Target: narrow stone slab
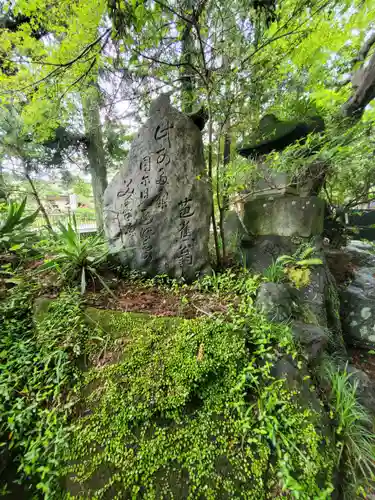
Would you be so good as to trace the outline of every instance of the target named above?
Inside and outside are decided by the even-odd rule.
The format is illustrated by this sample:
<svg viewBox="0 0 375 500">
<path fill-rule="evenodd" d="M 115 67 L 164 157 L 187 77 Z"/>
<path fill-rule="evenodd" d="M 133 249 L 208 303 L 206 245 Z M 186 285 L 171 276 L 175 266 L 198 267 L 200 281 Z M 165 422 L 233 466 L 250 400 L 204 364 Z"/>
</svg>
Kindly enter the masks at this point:
<svg viewBox="0 0 375 500">
<path fill-rule="evenodd" d="M 127 164 L 114 178 L 105 192 L 104 205 L 105 230 L 111 249 L 118 252 L 121 262 L 125 265 L 151 275 L 164 274 L 177 278 L 183 277 L 188 280 L 193 280 L 197 275 L 209 271 L 208 254 L 209 222 L 211 213 L 210 188 L 205 172 L 202 137 L 199 129 L 189 117 L 172 107 L 168 95 L 162 95 L 152 103 L 149 118 L 132 143 Z"/>
</svg>

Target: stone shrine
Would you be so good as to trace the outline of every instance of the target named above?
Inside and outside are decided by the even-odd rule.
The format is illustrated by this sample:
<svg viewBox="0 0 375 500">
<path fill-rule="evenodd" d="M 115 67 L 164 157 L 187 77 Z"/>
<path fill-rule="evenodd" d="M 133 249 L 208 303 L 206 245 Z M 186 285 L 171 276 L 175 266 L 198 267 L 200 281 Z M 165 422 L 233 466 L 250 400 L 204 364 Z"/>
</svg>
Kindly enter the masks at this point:
<svg viewBox="0 0 375 500">
<path fill-rule="evenodd" d="M 106 190 L 104 197 L 104 208 L 105 230 L 111 250 L 117 252 L 122 264 L 150 275 L 167 274 L 172 277 L 192 280 L 198 275 L 209 271 L 208 244 L 211 207 L 209 183 L 206 176 L 201 132 L 191 118 L 172 107 L 170 103 L 169 95 L 163 94 L 152 103 L 149 118 L 132 142 L 126 166 L 118 172 Z"/>
<path fill-rule="evenodd" d="M 307 122 L 289 121 L 282 121 L 272 114 L 268 114 L 261 119 L 258 128 L 250 138 L 250 144 L 238 148 L 238 153 L 245 158 L 254 160 L 257 164 L 258 177 L 242 194 L 251 194 L 251 198 L 261 198 L 269 195 L 274 196 L 306 196 L 317 195 L 324 180 L 318 169 L 322 166 L 318 163 L 312 164 L 306 169 L 305 175 L 298 179 L 285 172 L 272 170 L 263 163 L 266 156 L 273 151 L 282 151 L 288 146 L 297 142 L 302 143 L 310 133 L 324 131 L 324 121 L 318 116 L 311 117 Z"/>
<path fill-rule="evenodd" d="M 305 239 L 321 235 L 323 231 L 324 212 L 325 202 L 317 196 L 324 180 L 324 169 L 320 175 L 319 170 L 321 166 L 318 161 L 315 165 L 307 165 L 304 172 L 297 180 L 285 172 L 277 172 L 266 167 L 265 157 L 273 151 L 281 151 L 288 146 L 297 142 L 303 142 L 310 133 L 324 130 L 324 122 L 320 117 L 316 116 L 305 122 L 289 121 L 281 121 L 273 114 L 263 116 L 260 122 L 259 127 L 253 134 L 249 145 L 238 148 L 239 154 L 256 162 L 258 166 L 259 178 L 246 190 L 242 192 L 242 205 L 237 205 L 237 210 L 242 214 L 243 224 L 247 233 L 242 237 L 241 250 L 241 255 L 246 264 L 260 273 L 273 262 L 280 254 L 293 252 L 295 245 L 290 239 L 295 237 Z"/>
</svg>

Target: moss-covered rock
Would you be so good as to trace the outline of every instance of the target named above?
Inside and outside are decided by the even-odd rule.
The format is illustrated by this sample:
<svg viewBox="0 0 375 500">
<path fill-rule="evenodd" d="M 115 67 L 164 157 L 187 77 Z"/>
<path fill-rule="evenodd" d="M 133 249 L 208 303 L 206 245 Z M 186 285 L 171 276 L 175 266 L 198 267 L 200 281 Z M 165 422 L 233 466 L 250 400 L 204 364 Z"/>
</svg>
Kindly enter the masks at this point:
<svg viewBox="0 0 375 500">
<path fill-rule="evenodd" d="M 244 304 L 224 317 L 216 316 L 193 319 L 169 318 L 111 311 L 85 310 L 90 323 L 111 334 L 112 349 L 121 338 L 121 355 L 115 362 L 95 364 L 86 374 L 81 387 L 81 397 L 72 431 L 70 454 L 66 458 L 67 489 L 72 496 L 82 498 L 241 498 L 261 499 L 276 495 L 283 487 L 288 488 L 289 475 L 295 474 L 294 483 L 310 494 L 331 490 L 332 450 L 326 437 L 322 438 L 321 417 L 309 403 L 302 407 L 297 388 L 274 376 L 273 367 L 286 355 L 299 364 L 297 352 L 288 326 L 270 324 L 250 307 Z M 302 459 L 296 449 L 304 450 Z"/>
</svg>

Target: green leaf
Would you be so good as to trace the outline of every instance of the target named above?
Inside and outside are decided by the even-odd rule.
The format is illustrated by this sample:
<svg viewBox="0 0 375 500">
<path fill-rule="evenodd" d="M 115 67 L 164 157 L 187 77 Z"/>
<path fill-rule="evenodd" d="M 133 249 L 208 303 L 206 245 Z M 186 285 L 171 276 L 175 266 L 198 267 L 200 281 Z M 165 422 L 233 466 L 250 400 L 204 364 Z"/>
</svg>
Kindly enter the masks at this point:
<svg viewBox="0 0 375 500">
<path fill-rule="evenodd" d="M 297 264 L 300 266 L 307 266 L 318 265 L 322 265 L 323 263 L 321 259 L 317 258 L 310 258 L 312 259 L 298 260 Z"/>
</svg>

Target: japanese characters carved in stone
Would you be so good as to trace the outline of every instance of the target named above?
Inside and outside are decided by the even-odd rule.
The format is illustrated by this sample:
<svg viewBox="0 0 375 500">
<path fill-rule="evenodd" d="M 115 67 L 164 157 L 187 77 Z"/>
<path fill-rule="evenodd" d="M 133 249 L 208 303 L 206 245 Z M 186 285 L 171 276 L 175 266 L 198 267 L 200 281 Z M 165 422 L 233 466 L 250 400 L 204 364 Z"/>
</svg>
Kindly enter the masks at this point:
<svg viewBox="0 0 375 500">
<path fill-rule="evenodd" d="M 105 230 L 111 249 L 117 251 L 123 264 L 151 275 L 164 274 L 177 278 L 183 277 L 189 280 L 209 270 L 208 257 L 208 246 L 210 211 L 211 207 L 208 181 L 205 175 L 205 170 L 201 132 L 191 119 L 171 106 L 168 95 L 162 95 L 152 103 L 149 118 L 132 143 L 127 164 L 114 178 L 105 192 L 104 203 Z"/>
</svg>

